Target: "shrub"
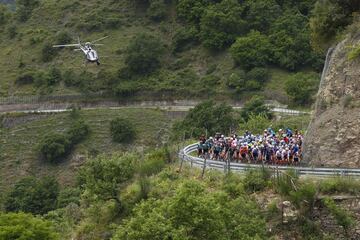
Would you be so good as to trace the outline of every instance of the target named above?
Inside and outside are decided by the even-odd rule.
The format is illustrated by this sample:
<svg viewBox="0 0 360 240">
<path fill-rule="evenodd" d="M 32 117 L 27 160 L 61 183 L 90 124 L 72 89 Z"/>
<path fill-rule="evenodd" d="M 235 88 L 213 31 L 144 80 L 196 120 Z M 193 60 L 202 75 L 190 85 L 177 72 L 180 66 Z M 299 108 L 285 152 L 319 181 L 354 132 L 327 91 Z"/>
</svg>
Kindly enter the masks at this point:
<svg viewBox="0 0 360 240">
<path fill-rule="evenodd" d="M 74 145 L 80 142 L 89 134 L 90 130 L 89 126 L 84 122 L 85 121 L 81 119 L 72 124 L 72 125 L 68 131 L 67 130 L 68 137 L 73 145 Z"/>
<path fill-rule="evenodd" d="M 59 44 L 67 44 L 71 43 L 73 39 L 72 38 L 68 32 L 66 31 L 59 31 L 58 33 L 57 31 L 56 38 L 56 43 Z"/>
<path fill-rule="evenodd" d="M 57 201 L 57 208 L 63 208 L 68 206 L 69 204 L 74 203 L 78 205 L 80 204 L 80 198 L 81 192 L 79 188 L 72 188 L 68 187 L 63 190 L 61 190 L 58 196 Z"/>
<path fill-rule="evenodd" d="M 330 212 L 334 217 L 339 225 L 343 227 L 346 233 L 354 224 L 354 220 L 352 216 L 346 211 L 335 204 L 334 200 L 333 200 L 329 198 L 324 198 L 323 201 L 322 201 L 325 206 Z"/>
<path fill-rule="evenodd" d="M 173 51 L 176 52 L 180 52 L 185 50 L 193 45 L 197 44 L 199 39 L 198 38 L 198 30 L 194 27 L 190 27 L 186 28 L 179 28 L 175 33 L 172 39 Z"/>
<path fill-rule="evenodd" d="M 268 80 L 270 76 L 269 71 L 267 68 L 256 67 L 252 69 L 247 73 L 246 72 L 246 76 L 248 80 L 255 80 L 257 82 L 262 84 Z"/>
<path fill-rule="evenodd" d="M 46 178 L 38 179 L 34 177 L 28 177 L 18 181 L 10 192 L 7 196 L 5 200 L 5 207 L 6 211 L 17 211 L 30 212 L 34 214 L 43 214 L 47 212 L 56 208 L 56 203 L 59 192 L 59 185 L 54 178 Z"/>
<path fill-rule="evenodd" d="M 133 73 L 142 74 L 147 74 L 152 72 L 157 69 L 160 65 L 160 59 L 163 54 L 164 50 L 162 42 L 160 39 L 149 34 L 142 33 L 134 37 L 130 43 L 126 51 L 125 58 L 125 62 L 128 67 Z"/>
<path fill-rule="evenodd" d="M 71 70 L 66 70 L 63 74 L 62 79 L 63 77 L 64 82 L 67 87 L 77 87 L 81 86 L 81 78 L 78 76 L 77 76 L 75 72 Z"/>
<path fill-rule="evenodd" d="M 197 24 L 199 23 L 202 15 L 206 8 L 209 4 L 210 0 L 200 0 L 196 1 L 190 0 L 178 0 L 177 3 L 176 8 L 177 16 L 181 19 L 185 20 L 187 22 Z"/>
<path fill-rule="evenodd" d="M 15 37 L 17 34 L 17 29 L 16 25 L 12 25 L 8 27 L 7 30 L 8 37 L 11 39 L 15 38 Z"/>
<path fill-rule="evenodd" d="M 152 20 L 159 21 L 165 18 L 166 16 L 166 7 L 165 0 L 150 0 L 150 5 L 147 10 L 147 14 Z"/>
<path fill-rule="evenodd" d="M 0 25 L 3 25 L 7 23 L 5 22 L 7 22 L 10 15 L 9 14 L 8 10 L 4 5 L 0 5 Z"/>
<path fill-rule="evenodd" d="M 235 41 L 236 37 L 245 32 L 246 26 L 246 22 L 242 18 L 243 9 L 242 5 L 235 0 L 224 0 L 217 4 L 212 5 L 207 8 L 204 12 L 201 18 L 200 27 L 200 33 L 201 39 L 205 47 L 212 49 L 219 50 L 229 46 Z"/>
<path fill-rule="evenodd" d="M 291 192 L 295 189 L 296 185 L 298 182 L 299 177 L 295 170 L 289 170 L 284 173 L 280 173 L 280 174 L 276 176 L 275 182 L 274 186 L 276 191 L 280 194 L 284 196 L 290 196 Z"/>
<path fill-rule="evenodd" d="M 263 130 L 268 128 L 271 124 L 271 122 L 268 118 L 266 114 L 262 113 L 256 115 L 252 113 L 251 113 L 247 121 L 242 123 L 239 125 L 239 129 L 243 131 L 247 130 L 254 134 L 262 134 Z"/>
<path fill-rule="evenodd" d="M 29 72 L 25 73 L 17 77 L 16 82 L 17 84 L 21 85 L 32 84 L 34 81 L 34 74 L 32 72 Z"/>
<path fill-rule="evenodd" d="M 144 160 L 140 165 L 139 171 L 140 175 L 145 176 L 150 176 L 158 173 L 165 167 L 166 161 L 167 156 L 166 155 L 165 149 L 160 149 L 152 152 L 147 155 L 146 156 Z"/>
<path fill-rule="evenodd" d="M 53 163 L 58 161 L 62 158 L 66 156 L 71 149 L 71 141 L 66 135 L 58 134 L 49 134 L 44 137 L 40 144 L 40 151 L 43 157 L 48 161 L 53 162 Z"/>
<path fill-rule="evenodd" d="M 57 48 L 53 48 L 51 43 L 48 42 L 43 45 L 41 52 L 41 58 L 43 62 L 49 62 L 57 55 L 58 51 L 58 50 L 55 49 Z"/>
<path fill-rule="evenodd" d="M 35 217 L 30 214 L 20 213 L 9 213 L 5 214 L 0 214 L 0 239 L 22 239 L 51 240 L 56 240 L 60 239 L 58 235 L 54 230 L 50 223 L 50 222 L 43 220 L 40 218 Z"/>
<path fill-rule="evenodd" d="M 56 84 L 60 83 L 61 79 L 62 81 L 62 76 L 61 72 L 58 68 L 54 67 L 51 67 L 48 73 L 47 84 L 48 86 L 52 86 Z"/>
<path fill-rule="evenodd" d="M 290 192 L 290 198 L 294 204 L 296 206 L 303 211 L 304 214 L 311 214 L 313 209 L 314 203 L 316 199 L 316 188 L 314 184 L 309 182 L 308 183 L 304 183 L 299 186 L 296 190 Z"/>
<path fill-rule="evenodd" d="M 268 185 L 271 175 L 271 174 L 268 169 L 262 168 L 264 169 L 258 170 L 250 170 L 247 172 L 243 181 L 245 190 L 249 192 L 255 192 L 264 190 Z"/>
<path fill-rule="evenodd" d="M 360 193 L 360 182 L 357 180 L 350 177 L 337 177 L 331 178 L 321 181 L 319 187 L 321 192 L 327 194 L 348 193 L 355 195 Z"/>
<path fill-rule="evenodd" d="M 113 119 L 110 124 L 110 130 L 112 138 L 114 142 L 123 143 L 129 143 L 133 141 L 136 133 L 135 130 L 133 123 L 126 119 L 119 118 Z"/>
<path fill-rule="evenodd" d="M 257 31 L 252 31 L 244 37 L 237 38 L 235 43 L 231 47 L 230 51 L 235 63 L 245 68 L 250 69 L 254 67 L 259 67 L 264 66 L 271 61 L 272 52 L 271 51 L 272 47 L 270 42 L 268 38 L 264 35 Z"/>
<path fill-rule="evenodd" d="M 281 7 L 278 4 L 276 0 L 257 0 L 255 1 L 249 1 L 248 4 L 248 12 L 246 18 L 250 28 L 256 30 L 263 32 L 267 32 L 277 17 L 281 15 L 282 11 Z"/>
<path fill-rule="evenodd" d="M 241 111 L 241 116 L 245 122 L 249 120 L 251 114 L 256 115 L 254 116 L 261 114 L 269 119 L 273 118 L 272 117 L 272 113 L 271 113 L 269 108 L 265 105 L 265 101 L 263 97 L 258 96 L 254 96 L 249 100 L 247 101 Z"/>
<path fill-rule="evenodd" d="M 216 104 L 212 101 L 206 101 L 195 106 L 195 108 L 191 109 L 183 120 L 175 124 L 173 128 L 173 133 L 175 138 L 179 138 L 184 136 L 188 138 L 192 136 L 198 136 L 207 132 L 208 136 L 214 135 L 217 132 L 227 133 L 231 128 L 235 130 L 235 126 L 236 120 L 232 107 L 224 103 L 220 104 Z M 219 116 L 223 116 L 220 119 Z"/>
<path fill-rule="evenodd" d="M 285 84 L 286 91 L 289 96 L 294 102 L 298 104 L 305 105 L 312 103 L 313 99 L 313 95 L 316 93 L 318 86 L 319 80 L 320 78 L 318 74 L 312 73 L 298 73 L 289 78 Z"/>
<path fill-rule="evenodd" d="M 101 199 L 105 200 L 114 199 L 118 199 L 118 192 L 120 184 L 121 184 L 130 179 L 133 175 L 135 171 L 134 165 L 135 165 L 136 156 L 134 155 L 127 154 L 125 155 L 100 156 L 90 161 L 86 162 L 84 166 L 80 170 L 78 174 L 78 183 L 81 188 L 91 194 L 96 196 Z"/>
</svg>

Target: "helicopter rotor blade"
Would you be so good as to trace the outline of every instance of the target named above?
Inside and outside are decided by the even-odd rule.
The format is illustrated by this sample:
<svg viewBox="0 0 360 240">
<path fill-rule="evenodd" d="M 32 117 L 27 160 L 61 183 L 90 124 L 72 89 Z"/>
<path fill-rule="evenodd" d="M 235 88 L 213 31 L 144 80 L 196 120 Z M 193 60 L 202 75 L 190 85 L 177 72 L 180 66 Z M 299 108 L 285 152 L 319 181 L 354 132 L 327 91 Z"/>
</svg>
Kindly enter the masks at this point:
<svg viewBox="0 0 360 240">
<path fill-rule="evenodd" d="M 105 39 L 109 37 L 107 36 L 100 38 L 91 42 L 91 44 L 93 44 L 97 42 Z"/>
<path fill-rule="evenodd" d="M 56 48 L 65 47 L 78 47 L 81 45 L 77 44 L 67 44 L 63 45 L 53 45 L 52 47 Z"/>
<path fill-rule="evenodd" d="M 105 44 L 90 44 L 93 46 L 103 46 Z"/>
</svg>

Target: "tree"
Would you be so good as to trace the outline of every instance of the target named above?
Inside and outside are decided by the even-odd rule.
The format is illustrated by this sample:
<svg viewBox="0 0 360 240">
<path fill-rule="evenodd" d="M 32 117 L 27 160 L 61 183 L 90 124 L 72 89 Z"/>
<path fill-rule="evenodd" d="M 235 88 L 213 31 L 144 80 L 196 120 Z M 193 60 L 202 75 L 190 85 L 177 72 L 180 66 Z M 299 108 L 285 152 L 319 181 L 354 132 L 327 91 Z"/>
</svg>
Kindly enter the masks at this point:
<svg viewBox="0 0 360 240">
<path fill-rule="evenodd" d="M 120 184 L 121 184 L 128 180 L 133 176 L 134 172 L 134 165 L 136 159 L 134 155 L 127 154 L 125 155 L 114 155 L 110 157 L 106 156 L 100 156 L 92 160 L 87 162 L 80 170 L 78 176 L 78 182 L 81 188 L 85 190 L 92 195 L 96 196 L 101 199 L 105 200 L 114 199 L 118 199 L 118 193 Z"/>
<path fill-rule="evenodd" d="M 175 135 L 178 134 L 177 138 L 183 136 L 189 137 L 194 136 L 198 136 L 207 132 L 208 136 L 214 135 L 217 132 L 227 133 L 230 129 L 235 127 L 235 123 L 236 121 L 232 107 L 224 103 L 218 104 L 212 101 L 206 101 L 199 104 L 189 111 L 184 120 L 177 123 L 174 127 Z"/>
<path fill-rule="evenodd" d="M 286 86 L 286 92 L 295 103 L 304 105 L 309 104 L 313 101 L 313 96 L 316 92 L 318 87 L 319 82 L 319 78 L 318 74 L 312 73 L 298 73 L 294 75 L 286 82 L 285 88 Z"/>
<path fill-rule="evenodd" d="M 316 2 L 310 22 L 312 41 L 315 46 L 321 49 L 324 45 L 328 46 L 331 41 L 333 40 L 337 33 L 341 31 L 348 25 L 352 22 L 352 13 L 360 10 L 360 2 L 356 0 L 322 0 Z"/>
<path fill-rule="evenodd" d="M 141 33 L 133 38 L 126 51 L 125 62 L 130 70 L 134 73 L 141 74 L 147 74 L 152 72 L 157 69 L 160 65 L 160 58 L 163 54 L 164 50 L 163 45 L 160 39 L 149 34 Z"/>
<path fill-rule="evenodd" d="M 191 0 L 178 0 L 177 3 L 176 7 L 177 15 L 179 18 L 184 20 L 189 23 L 198 24 L 204 11 L 211 1 L 212 0 L 199 0 L 195 1 Z"/>
<path fill-rule="evenodd" d="M 114 142 L 123 143 L 129 143 L 133 141 L 135 137 L 136 133 L 134 128 L 133 123 L 126 119 L 121 118 L 117 118 L 113 120 L 112 120 L 110 124 L 110 130 L 112 138 Z"/>
<path fill-rule="evenodd" d="M 279 17 L 272 26 L 270 32 L 270 40 L 273 46 L 273 61 L 281 67 L 288 68 L 286 69 L 293 70 L 298 69 L 311 63 L 315 61 L 317 56 L 314 54 L 310 44 L 310 33 L 308 27 L 308 19 L 300 13 L 290 11 L 283 13 L 283 16 Z"/>
<path fill-rule="evenodd" d="M 48 42 L 43 45 L 41 52 L 41 58 L 43 62 L 50 62 L 57 54 L 58 52 L 59 51 L 54 48 L 53 48 L 51 43 Z"/>
<path fill-rule="evenodd" d="M 10 15 L 8 9 L 7 10 L 6 6 L 2 5 L 0 5 L 0 26 L 5 24 L 5 22 L 6 24 Z"/>
<path fill-rule="evenodd" d="M 201 18 L 200 27 L 200 33 L 201 39 L 204 45 L 208 48 L 218 50 L 222 49 L 232 44 L 235 40 L 237 36 L 245 32 L 246 28 L 246 22 L 242 18 L 243 7 L 235 0 L 225 0 L 219 3 L 209 6 L 205 11 Z"/>
<path fill-rule="evenodd" d="M 237 64 L 245 68 L 252 69 L 250 68 L 264 66 L 271 61 L 272 52 L 271 51 L 272 47 L 268 38 L 264 35 L 257 31 L 252 31 L 244 37 L 239 37 L 236 41 L 231 47 L 230 52 L 236 64 Z"/>
<path fill-rule="evenodd" d="M 53 178 L 47 177 L 40 179 L 40 180 L 34 177 L 27 177 L 17 182 L 13 188 L 7 196 L 5 202 L 5 210 L 10 211 L 19 212 L 17 211 L 29 212 L 35 214 L 44 214 L 51 210 L 55 209 L 56 205 L 57 197 L 59 193 L 59 185 L 57 181 Z"/>
<path fill-rule="evenodd" d="M 70 128 L 67 132 L 67 134 L 73 146 L 74 145 L 78 143 L 79 143 L 89 134 L 90 130 L 89 126 L 86 124 L 84 120 L 80 119 L 79 119 L 72 124 Z"/>
<path fill-rule="evenodd" d="M 53 230 L 53 228 L 49 222 L 33 216 L 31 214 L 19 213 L 8 213 L 6 214 L 0 213 L 0 239 L 10 239 L 33 240 L 33 239 L 40 240 L 55 240 L 60 239 L 58 234 Z"/>
<path fill-rule="evenodd" d="M 166 16 L 166 7 L 165 0 L 151 0 L 150 3 L 150 5 L 147 10 L 147 14 L 151 19 L 155 21 L 159 21 L 165 18 Z"/>
<path fill-rule="evenodd" d="M 70 151 L 71 147 L 71 141 L 66 135 L 58 134 L 50 134 L 45 136 L 42 140 L 40 144 L 40 151 L 43 157 L 47 160 L 51 162 L 55 162 L 66 156 L 69 151 Z"/>
<path fill-rule="evenodd" d="M 116 240 L 133 240 L 137 239 L 150 240 L 170 239 L 179 240 L 200 240 L 205 239 L 209 240 L 242 239 L 266 239 L 266 225 L 256 204 L 239 197 L 233 200 L 228 197 L 223 193 L 207 191 L 201 183 L 197 181 L 192 180 L 190 181 L 185 181 L 176 189 L 176 193 L 158 200 L 152 199 L 142 202 L 135 207 L 133 216 L 124 222 L 118 229 L 113 239 Z"/>
<path fill-rule="evenodd" d="M 261 114 L 269 119 L 273 118 L 272 117 L 272 114 L 269 109 L 265 104 L 265 101 L 263 97 L 257 96 L 253 96 L 250 100 L 246 102 L 240 113 L 242 118 L 247 122 L 252 114 L 255 115 L 259 115 Z"/>
<path fill-rule="evenodd" d="M 254 1 L 248 1 L 248 10 L 246 18 L 247 22 L 249 25 L 251 29 L 260 31 L 261 32 L 267 32 L 275 20 L 280 16 L 282 11 L 281 7 L 277 4 L 275 0 L 258 0 Z"/>
</svg>

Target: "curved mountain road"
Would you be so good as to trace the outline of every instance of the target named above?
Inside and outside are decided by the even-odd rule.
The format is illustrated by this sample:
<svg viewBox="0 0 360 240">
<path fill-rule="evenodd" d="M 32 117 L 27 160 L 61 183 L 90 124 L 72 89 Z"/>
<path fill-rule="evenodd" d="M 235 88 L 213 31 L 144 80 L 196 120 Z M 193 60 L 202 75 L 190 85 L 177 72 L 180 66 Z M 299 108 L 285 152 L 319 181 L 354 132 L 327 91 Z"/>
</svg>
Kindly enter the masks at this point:
<svg viewBox="0 0 360 240">
<path fill-rule="evenodd" d="M 201 168 L 205 168 L 214 169 L 226 172 L 230 171 L 235 172 L 244 172 L 250 169 L 259 169 L 264 167 L 270 169 L 275 173 L 278 171 L 282 172 L 290 169 L 295 170 L 298 174 L 302 175 L 311 176 L 322 176 L 320 177 L 329 176 L 345 176 L 360 177 L 360 169 L 350 168 L 313 167 L 293 166 L 264 165 L 255 164 L 233 163 L 235 162 L 228 163 L 220 161 L 208 160 L 203 159 L 198 157 L 192 156 L 192 153 L 196 152 L 197 148 L 197 143 L 188 146 L 181 150 L 178 155 L 182 162 L 188 162 L 192 166 Z"/>
</svg>

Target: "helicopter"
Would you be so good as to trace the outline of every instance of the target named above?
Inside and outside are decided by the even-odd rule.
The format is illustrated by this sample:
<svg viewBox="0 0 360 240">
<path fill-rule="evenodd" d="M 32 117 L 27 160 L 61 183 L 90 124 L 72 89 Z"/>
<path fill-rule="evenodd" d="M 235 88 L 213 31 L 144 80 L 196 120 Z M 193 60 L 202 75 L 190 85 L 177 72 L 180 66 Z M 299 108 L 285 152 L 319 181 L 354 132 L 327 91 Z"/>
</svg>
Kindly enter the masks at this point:
<svg viewBox="0 0 360 240">
<path fill-rule="evenodd" d="M 99 57 L 96 50 L 93 49 L 92 46 L 100 46 L 104 44 L 97 44 L 95 43 L 103 40 L 107 38 L 109 36 L 105 36 L 105 37 L 100 38 L 91 42 L 87 42 L 84 44 L 83 45 L 80 41 L 80 38 L 78 38 L 78 43 L 74 44 L 73 44 L 53 45 L 54 48 L 73 47 L 77 47 L 79 48 L 73 50 L 75 51 L 79 51 L 81 50 L 85 55 L 87 61 L 91 63 L 95 63 L 98 65 L 100 65 Z"/>
</svg>

